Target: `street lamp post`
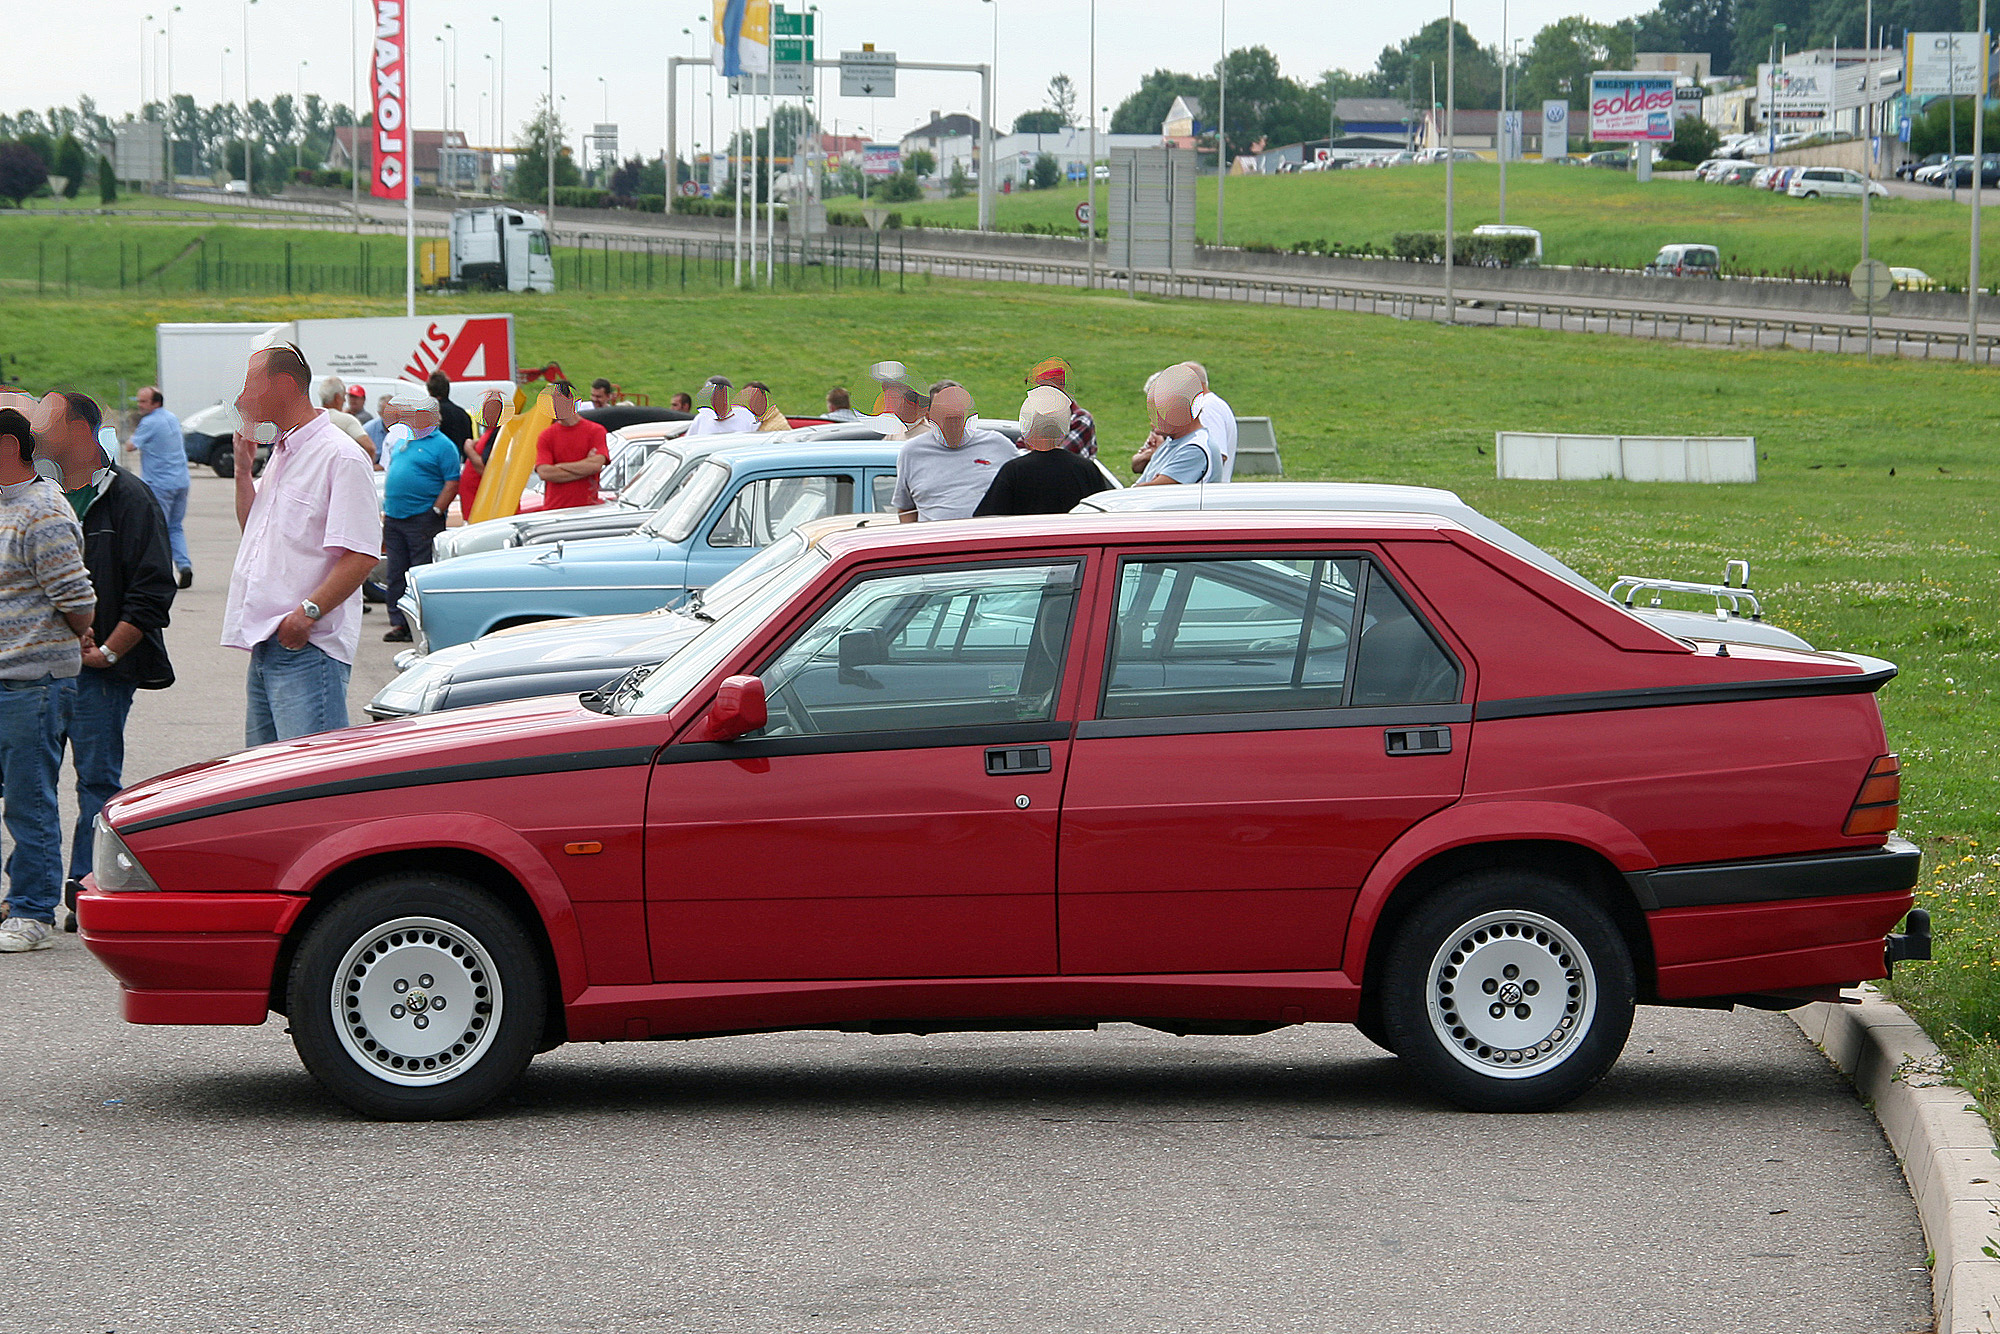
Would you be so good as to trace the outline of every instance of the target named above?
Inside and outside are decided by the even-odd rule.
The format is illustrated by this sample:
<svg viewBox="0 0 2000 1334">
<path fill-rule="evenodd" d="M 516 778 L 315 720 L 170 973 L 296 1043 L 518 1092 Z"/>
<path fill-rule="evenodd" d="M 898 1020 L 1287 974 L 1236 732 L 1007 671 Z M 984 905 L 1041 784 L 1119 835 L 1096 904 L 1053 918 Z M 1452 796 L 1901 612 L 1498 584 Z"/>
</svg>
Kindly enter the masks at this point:
<svg viewBox="0 0 2000 1334">
<path fill-rule="evenodd" d="M 1218 64 L 1218 101 L 1216 131 L 1218 167 L 1217 192 L 1217 224 L 1215 245 L 1219 248 L 1224 245 L 1224 198 L 1228 158 L 1226 135 L 1226 79 L 1227 71 L 1226 0 L 1219 0 L 1219 26 L 1221 58 Z"/>
<path fill-rule="evenodd" d="M 147 92 L 147 70 L 149 59 L 148 52 L 147 35 L 154 18 L 153 14 L 145 14 L 139 22 L 139 87 L 140 93 L 139 104 L 141 117 L 148 103 Z"/>
<path fill-rule="evenodd" d="M 298 62 L 295 83 L 295 101 L 293 109 L 294 126 L 298 135 L 295 154 L 295 170 L 303 170 L 303 143 L 304 139 L 303 104 L 303 74 L 309 62 L 303 59 Z"/>
<path fill-rule="evenodd" d="M 1765 111 L 1767 123 L 1767 164 L 1774 160 L 1776 131 L 1776 93 L 1778 74 L 1777 56 L 1779 35 L 1787 31 L 1787 25 L 1779 23 L 1774 25 L 1770 46 L 1767 87 L 1768 99 Z"/>
<path fill-rule="evenodd" d="M 175 182 L 176 168 L 175 159 L 177 146 L 174 132 L 173 15 L 180 12 L 181 6 L 175 5 L 168 9 L 166 17 L 166 142 L 167 150 L 166 181 L 170 194 Z"/>
<path fill-rule="evenodd" d="M 1508 91 L 1508 26 L 1509 8 L 1507 0 L 1502 0 L 1503 33 L 1501 46 L 1499 135 L 1498 222 L 1503 225 L 1506 220 L 1506 181 L 1507 163 L 1510 149 Z"/>
<path fill-rule="evenodd" d="M 254 195 L 256 191 L 254 168 L 255 141 L 250 112 L 250 96 L 248 87 L 250 59 L 248 37 L 248 24 L 250 9 L 258 0 L 245 0 L 243 16 L 244 40 L 243 62 L 244 70 L 243 81 L 245 152 L 245 179 L 248 193 Z"/>
<path fill-rule="evenodd" d="M 1095 40 L 1096 32 L 1096 0 L 1091 0 L 1090 8 L 1088 104 L 1090 108 L 1089 149 L 1087 156 L 1087 220 L 1085 225 L 1087 261 L 1087 290 L 1094 290 L 1096 285 L 1096 259 L 1095 238 L 1097 217 L 1096 213 L 1097 109 Z"/>
<path fill-rule="evenodd" d="M 500 50 L 495 88 L 496 130 L 496 143 L 500 150 L 499 170 L 504 174 L 507 140 L 510 132 L 505 114 L 504 96 L 506 83 L 505 60 L 506 30 L 501 16 L 493 15 L 490 20 L 500 26 Z"/>
<path fill-rule="evenodd" d="M 556 105 L 553 70 L 554 36 L 554 0 L 547 0 L 547 16 L 548 30 L 547 63 L 544 67 L 548 75 L 547 86 L 546 120 L 544 126 L 544 149 L 547 178 L 547 228 L 550 238 L 551 254 L 553 263 L 555 224 L 555 181 L 554 164 L 557 147 L 554 134 Z"/>
<path fill-rule="evenodd" d="M 997 0 L 984 0 L 993 6 L 993 29 L 991 55 L 985 80 L 986 91 L 981 142 L 981 199 L 979 211 L 979 228 L 986 231 L 994 226 L 994 192 L 996 165 L 993 160 L 995 149 L 995 134 L 992 122 L 997 112 L 997 61 L 999 26 L 999 6 Z"/>
<path fill-rule="evenodd" d="M 1448 5 L 1446 102 L 1443 137 L 1446 171 L 1445 217 L 1443 246 L 1445 319 L 1447 323 L 1455 323 L 1454 276 L 1454 254 L 1455 244 L 1454 221 L 1455 185 L 1455 0 Z"/>
</svg>

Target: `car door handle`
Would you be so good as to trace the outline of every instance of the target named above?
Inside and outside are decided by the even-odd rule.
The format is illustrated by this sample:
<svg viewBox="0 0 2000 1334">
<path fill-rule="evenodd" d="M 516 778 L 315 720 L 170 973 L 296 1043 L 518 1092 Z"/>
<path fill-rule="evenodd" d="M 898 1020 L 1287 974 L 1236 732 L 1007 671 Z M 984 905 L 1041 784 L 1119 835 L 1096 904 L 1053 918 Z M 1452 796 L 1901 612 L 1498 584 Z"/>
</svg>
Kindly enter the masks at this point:
<svg viewBox="0 0 2000 1334">
<path fill-rule="evenodd" d="M 1451 732 L 1449 727 L 1386 729 L 1384 733 L 1385 753 L 1390 756 L 1396 756 L 1449 753 L 1451 749 Z"/>
<path fill-rule="evenodd" d="M 1052 752 L 1049 746 L 1025 746 L 1021 747 L 992 747 L 985 751 L 986 772 L 990 776 L 1009 776 L 1021 774 L 1046 773 L 1052 771 Z"/>
</svg>

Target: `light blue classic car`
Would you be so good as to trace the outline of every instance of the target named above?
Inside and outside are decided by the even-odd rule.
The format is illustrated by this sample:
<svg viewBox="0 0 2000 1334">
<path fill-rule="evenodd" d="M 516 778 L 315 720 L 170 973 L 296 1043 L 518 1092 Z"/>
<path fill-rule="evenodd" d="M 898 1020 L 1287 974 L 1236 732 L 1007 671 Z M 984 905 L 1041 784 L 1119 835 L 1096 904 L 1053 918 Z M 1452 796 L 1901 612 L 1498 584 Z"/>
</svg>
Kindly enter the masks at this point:
<svg viewBox="0 0 2000 1334">
<path fill-rule="evenodd" d="M 420 653 L 468 641 L 509 626 L 560 618 L 642 612 L 677 603 L 691 590 L 705 587 L 802 523 L 832 515 L 889 510 L 899 444 L 880 441 L 762 442 L 714 451 L 686 473 L 658 511 L 631 535 L 477 553 L 413 569 L 402 605 Z"/>
</svg>

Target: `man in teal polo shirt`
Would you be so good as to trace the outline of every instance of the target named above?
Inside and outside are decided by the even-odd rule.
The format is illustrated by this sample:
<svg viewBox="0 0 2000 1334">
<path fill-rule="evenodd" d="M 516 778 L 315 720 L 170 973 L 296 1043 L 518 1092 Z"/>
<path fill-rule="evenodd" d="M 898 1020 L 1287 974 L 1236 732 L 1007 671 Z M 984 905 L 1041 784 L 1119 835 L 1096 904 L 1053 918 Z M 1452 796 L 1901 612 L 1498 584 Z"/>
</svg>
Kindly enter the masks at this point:
<svg viewBox="0 0 2000 1334">
<path fill-rule="evenodd" d="M 388 405 L 396 426 L 385 435 L 383 463 L 387 473 L 384 497 L 384 539 L 388 571 L 388 603 L 391 628 L 384 636 L 385 642 L 408 642 L 413 637 L 399 607 L 410 568 L 431 561 L 433 539 L 446 527 L 446 516 L 459 486 L 460 456 L 457 447 L 439 430 L 440 414 L 436 401 L 427 395 L 414 391 L 395 395 Z"/>
</svg>

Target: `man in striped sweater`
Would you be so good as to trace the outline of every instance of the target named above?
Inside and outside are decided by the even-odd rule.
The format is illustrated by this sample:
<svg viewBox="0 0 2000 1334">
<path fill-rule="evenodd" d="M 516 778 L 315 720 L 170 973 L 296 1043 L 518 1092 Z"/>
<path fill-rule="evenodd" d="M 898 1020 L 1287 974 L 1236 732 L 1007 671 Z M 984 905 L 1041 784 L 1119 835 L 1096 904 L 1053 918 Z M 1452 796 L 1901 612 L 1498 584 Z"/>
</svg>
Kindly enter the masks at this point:
<svg viewBox="0 0 2000 1334">
<path fill-rule="evenodd" d="M 0 799 L 4 799 L 4 823 L 14 845 L 5 865 L 8 906 L 0 925 L 0 952 L 26 952 L 49 948 L 62 881 L 61 830 L 57 793 L 64 730 L 66 693 L 59 683 L 77 676 L 90 639 L 95 595 L 83 561 L 81 531 L 72 507 L 56 484 L 36 476 L 30 423 L 19 411 L 0 408 Z"/>
</svg>

